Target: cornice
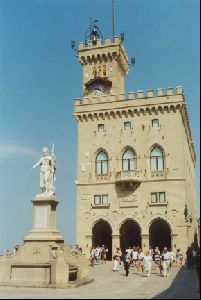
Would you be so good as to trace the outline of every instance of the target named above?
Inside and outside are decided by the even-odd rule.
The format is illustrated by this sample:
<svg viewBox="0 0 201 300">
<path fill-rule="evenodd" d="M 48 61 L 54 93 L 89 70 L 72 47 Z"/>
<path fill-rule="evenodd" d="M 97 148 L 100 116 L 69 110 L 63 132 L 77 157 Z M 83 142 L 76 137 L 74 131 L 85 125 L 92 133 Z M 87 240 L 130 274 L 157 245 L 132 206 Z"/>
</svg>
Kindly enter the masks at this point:
<svg viewBox="0 0 201 300">
<path fill-rule="evenodd" d="M 176 113 L 177 111 L 181 111 L 181 110 L 183 106 L 183 102 L 171 103 L 173 102 L 169 103 L 165 102 L 166 103 L 154 104 L 149 104 L 141 106 L 134 106 L 136 107 L 130 106 L 119 106 L 118 108 L 112 109 L 99 109 L 91 111 L 87 111 L 77 112 L 73 114 L 75 116 L 76 120 L 81 122 L 85 121 L 87 122 L 97 120 L 114 119 L 121 118 L 125 117 L 125 118 L 138 116 L 142 115 L 144 116 L 148 114 L 149 115 L 155 115 L 167 113 Z"/>
</svg>

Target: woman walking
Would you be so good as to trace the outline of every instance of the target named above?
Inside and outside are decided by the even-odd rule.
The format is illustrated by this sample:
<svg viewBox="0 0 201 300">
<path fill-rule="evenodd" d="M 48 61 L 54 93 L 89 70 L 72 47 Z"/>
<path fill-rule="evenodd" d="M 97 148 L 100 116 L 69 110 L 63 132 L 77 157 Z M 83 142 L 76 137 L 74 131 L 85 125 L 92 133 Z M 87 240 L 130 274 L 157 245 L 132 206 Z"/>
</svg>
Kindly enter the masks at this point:
<svg viewBox="0 0 201 300">
<path fill-rule="evenodd" d="M 117 248 L 115 253 L 113 257 L 114 261 L 114 271 L 119 271 L 120 260 L 122 255 L 121 249 L 119 248 Z"/>
<path fill-rule="evenodd" d="M 152 256 L 149 251 L 146 251 L 144 258 L 144 276 L 149 277 L 151 273 L 152 261 Z"/>
</svg>

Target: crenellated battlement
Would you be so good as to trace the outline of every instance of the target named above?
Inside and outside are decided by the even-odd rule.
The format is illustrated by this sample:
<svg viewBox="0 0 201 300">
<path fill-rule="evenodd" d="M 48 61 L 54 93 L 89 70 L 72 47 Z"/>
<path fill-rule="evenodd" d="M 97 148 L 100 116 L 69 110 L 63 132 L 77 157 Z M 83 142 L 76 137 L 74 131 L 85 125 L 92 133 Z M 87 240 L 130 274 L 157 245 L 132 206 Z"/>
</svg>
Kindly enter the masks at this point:
<svg viewBox="0 0 201 300">
<path fill-rule="evenodd" d="M 139 90 L 135 93 L 134 91 L 128 92 L 128 95 L 123 94 L 113 94 L 97 96 L 93 95 L 88 95 L 87 97 L 83 97 L 83 99 L 77 98 L 75 100 L 75 105 L 90 104 L 100 103 L 105 102 L 109 102 L 127 100 L 134 100 L 151 98 L 162 97 L 166 97 L 180 95 L 184 95 L 184 91 L 182 86 L 177 86 L 176 89 L 169 87 L 165 89 L 161 88 L 159 88 L 155 90 L 150 89 L 144 92 L 143 90 Z"/>
<path fill-rule="evenodd" d="M 89 48 L 93 48 L 94 49 L 98 47 L 103 47 L 107 46 L 107 47 L 111 45 L 112 46 L 121 44 L 123 49 L 125 50 L 125 48 L 121 41 L 121 39 L 117 36 L 115 36 L 114 41 L 114 42 L 109 39 L 111 38 L 107 37 L 104 42 L 100 39 L 97 40 L 95 46 L 92 41 L 90 41 L 86 44 L 85 44 L 82 42 L 80 42 L 79 47 L 79 51 L 85 50 L 85 49 L 89 50 Z"/>
<path fill-rule="evenodd" d="M 148 91 L 138 90 L 136 93 L 134 92 L 133 91 L 128 93 L 128 99 L 137 99 L 148 98 L 157 97 L 168 96 L 172 96 L 182 94 L 184 94 L 183 87 L 181 86 L 177 86 L 175 90 L 171 87 L 166 88 L 166 90 L 162 88 L 159 88 L 155 90 L 151 89 L 147 90 Z"/>
<path fill-rule="evenodd" d="M 113 43 L 109 38 L 106 38 L 104 42 L 101 41 L 101 39 L 98 39 L 95 45 L 94 45 L 92 41 L 90 41 L 85 45 L 82 41 L 79 45 L 78 56 L 79 54 L 79 62 L 83 65 L 90 64 L 94 62 L 96 63 L 97 61 L 104 62 L 110 62 L 113 60 L 118 62 L 121 68 L 126 75 L 128 73 L 129 63 L 129 59 L 127 53 L 123 44 L 118 36 L 116 36 Z"/>
</svg>

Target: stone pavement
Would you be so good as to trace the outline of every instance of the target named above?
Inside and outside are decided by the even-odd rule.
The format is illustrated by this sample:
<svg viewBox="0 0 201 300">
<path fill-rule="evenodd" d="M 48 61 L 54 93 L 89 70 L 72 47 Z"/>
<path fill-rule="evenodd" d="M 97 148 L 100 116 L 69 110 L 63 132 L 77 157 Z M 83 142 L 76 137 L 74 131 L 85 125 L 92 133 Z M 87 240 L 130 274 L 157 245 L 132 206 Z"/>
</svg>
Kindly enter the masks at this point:
<svg viewBox="0 0 201 300">
<path fill-rule="evenodd" d="M 96 280 L 92 283 L 78 288 L 66 289 L 60 289 L 42 288 L 38 289 L 28 288 L 0 287 L 0 299 L 95 299 L 93 298 L 100 299 L 200 299 L 200 295 L 198 292 L 198 282 L 196 272 L 193 270 L 187 271 L 185 267 L 180 270 L 174 268 L 170 277 L 164 278 L 157 274 L 153 271 L 150 278 L 147 278 L 137 274 L 133 274 L 133 269 L 131 266 L 129 275 L 127 278 L 122 265 L 120 272 L 112 272 L 113 262 L 109 262 L 105 265 L 101 265 L 93 267 L 90 267 L 90 276 Z"/>
</svg>

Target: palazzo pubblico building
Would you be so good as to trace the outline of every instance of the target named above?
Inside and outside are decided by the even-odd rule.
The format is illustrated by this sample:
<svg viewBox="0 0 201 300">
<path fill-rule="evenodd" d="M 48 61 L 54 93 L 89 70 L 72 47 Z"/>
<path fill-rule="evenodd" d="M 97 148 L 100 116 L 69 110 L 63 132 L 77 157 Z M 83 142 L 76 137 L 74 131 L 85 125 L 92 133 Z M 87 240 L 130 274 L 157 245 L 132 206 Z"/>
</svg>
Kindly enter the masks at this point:
<svg viewBox="0 0 201 300">
<path fill-rule="evenodd" d="M 77 55 L 83 70 L 83 97 L 75 99 L 74 110 L 74 116 L 77 121 L 78 129 L 77 170 L 77 243 L 87 255 L 91 246 L 98 246 L 107 245 L 111 257 L 116 247 L 120 246 L 123 250 L 130 246 L 140 246 L 144 248 L 149 246 L 172 247 L 173 251 L 180 247 L 185 253 L 187 247 L 193 242 L 197 224 L 196 217 L 195 172 L 196 159 L 191 133 L 184 92 L 182 87 L 142 91 L 130 92 L 125 95 L 125 78 L 130 66 L 128 56 L 122 41 L 119 37 L 114 37 L 112 41 L 108 38 L 103 41 L 98 33 L 98 27 L 94 24 L 90 34 L 90 39 L 84 43 L 80 43 Z"/>
</svg>

